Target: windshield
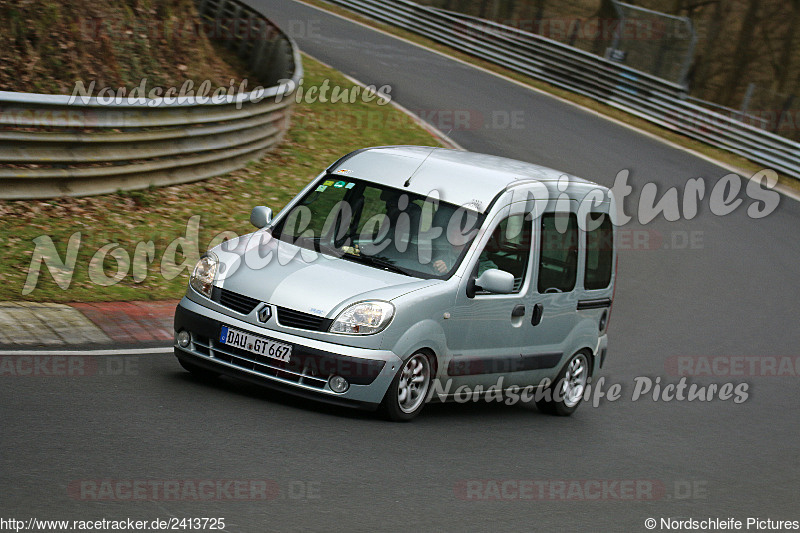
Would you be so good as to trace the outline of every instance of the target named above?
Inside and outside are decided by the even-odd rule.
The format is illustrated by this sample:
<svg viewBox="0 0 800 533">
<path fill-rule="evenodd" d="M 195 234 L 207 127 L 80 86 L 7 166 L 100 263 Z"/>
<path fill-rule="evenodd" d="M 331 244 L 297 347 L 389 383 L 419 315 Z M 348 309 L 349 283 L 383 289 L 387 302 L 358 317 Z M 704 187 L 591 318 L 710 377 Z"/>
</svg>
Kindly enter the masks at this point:
<svg viewBox="0 0 800 533">
<path fill-rule="evenodd" d="M 318 182 L 316 187 L 304 196 L 274 227 L 273 236 L 285 242 L 382 269 L 422 278 L 447 278 L 456 270 L 484 218 L 471 210 L 408 192 L 360 180 L 329 174 Z"/>
</svg>

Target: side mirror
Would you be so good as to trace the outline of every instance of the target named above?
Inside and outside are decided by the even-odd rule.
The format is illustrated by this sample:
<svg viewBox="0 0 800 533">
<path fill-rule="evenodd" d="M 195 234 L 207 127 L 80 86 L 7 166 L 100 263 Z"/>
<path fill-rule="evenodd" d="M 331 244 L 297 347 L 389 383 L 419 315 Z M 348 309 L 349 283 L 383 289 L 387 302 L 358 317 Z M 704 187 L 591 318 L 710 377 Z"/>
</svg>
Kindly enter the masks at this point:
<svg viewBox="0 0 800 533">
<path fill-rule="evenodd" d="M 253 208 L 250 216 L 250 220 L 251 224 L 260 229 L 265 227 L 269 225 L 272 219 L 272 211 L 269 207 L 261 206 L 257 206 Z"/>
<path fill-rule="evenodd" d="M 482 290 L 490 293 L 503 294 L 508 294 L 513 292 L 514 286 L 514 276 L 510 273 L 496 269 L 488 269 L 474 281 L 474 290 Z"/>
</svg>

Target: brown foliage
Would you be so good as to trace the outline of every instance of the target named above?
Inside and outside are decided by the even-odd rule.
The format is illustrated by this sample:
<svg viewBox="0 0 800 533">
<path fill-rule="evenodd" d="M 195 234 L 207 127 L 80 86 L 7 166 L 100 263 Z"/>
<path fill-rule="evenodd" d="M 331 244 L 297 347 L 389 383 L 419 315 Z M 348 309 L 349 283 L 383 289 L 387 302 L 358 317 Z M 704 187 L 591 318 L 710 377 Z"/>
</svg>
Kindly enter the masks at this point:
<svg viewBox="0 0 800 533">
<path fill-rule="evenodd" d="M 238 82 L 248 74 L 244 64 L 235 54 L 220 46 L 214 46 L 205 33 L 197 30 L 199 18 L 192 0 L 71 0 L 67 2 L 56 0 L 0 0 L 0 86 L 0 90 L 44 93 L 71 94 L 76 82 L 80 80 L 87 86 L 96 80 L 95 94 L 102 87 L 120 88 L 138 86 L 143 78 L 147 78 L 146 88 L 179 86 L 187 79 L 198 84 L 207 79 L 215 86 L 228 86 L 231 78 Z M 249 86 L 259 85 L 258 80 L 249 79 Z"/>
</svg>

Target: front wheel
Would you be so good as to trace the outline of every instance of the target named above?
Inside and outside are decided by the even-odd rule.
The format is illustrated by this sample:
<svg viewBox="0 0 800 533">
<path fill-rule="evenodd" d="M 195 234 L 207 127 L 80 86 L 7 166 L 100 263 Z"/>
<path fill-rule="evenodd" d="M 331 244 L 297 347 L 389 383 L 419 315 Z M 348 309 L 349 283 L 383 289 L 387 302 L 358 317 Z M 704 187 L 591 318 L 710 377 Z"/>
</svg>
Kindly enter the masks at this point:
<svg viewBox="0 0 800 533">
<path fill-rule="evenodd" d="M 393 380 L 383 400 L 382 406 L 385 414 L 390 421 L 409 421 L 418 415 L 424 406 L 432 378 L 430 357 L 423 353 L 417 353 L 407 360 L 402 366 Z"/>
<path fill-rule="evenodd" d="M 589 360 L 585 352 L 578 352 L 571 357 L 564 366 L 553 384 L 549 388 L 544 397 L 536 402 L 537 408 L 543 413 L 561 416 L 569 416 L 577 409 L 581 401 L 588 382 L 589 370 Z"/>
</svg>

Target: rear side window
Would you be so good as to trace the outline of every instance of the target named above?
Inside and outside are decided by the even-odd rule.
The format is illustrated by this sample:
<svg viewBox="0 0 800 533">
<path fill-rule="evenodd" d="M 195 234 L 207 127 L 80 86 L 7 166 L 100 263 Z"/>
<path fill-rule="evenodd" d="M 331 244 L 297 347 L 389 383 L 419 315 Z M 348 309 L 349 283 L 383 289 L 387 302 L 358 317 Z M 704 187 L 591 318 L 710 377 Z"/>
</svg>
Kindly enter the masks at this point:
<svg viewBox="0 0 800 533">
<path fill-rule="evenodd" d="M 587 241 L 584 286 L 585 290 L 594 290 L 607 288 L 610 284 L 612 272 L 613 240 L 613 234 L 611 222 L 609 216 L 597 213 L 587 215 L 587 227 L 592 227 L 601 216 L 602 221 L 597 228 L 587 232 Z"/>
<path fill-rule="evenodd" d="M 574 289 L 576 282 L 578 254 L 578 228 L 576 215 L 572 213 L 546 213 L 542 216 L 541 235 L 541 250 L 538 281 L 538 293 L 555 292 L 568 292 Z"/>
</svg>

